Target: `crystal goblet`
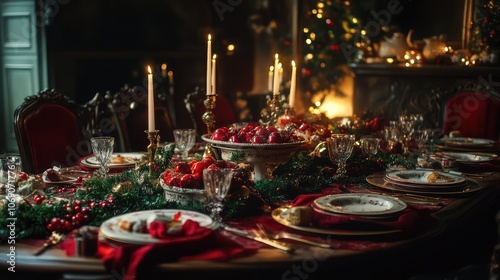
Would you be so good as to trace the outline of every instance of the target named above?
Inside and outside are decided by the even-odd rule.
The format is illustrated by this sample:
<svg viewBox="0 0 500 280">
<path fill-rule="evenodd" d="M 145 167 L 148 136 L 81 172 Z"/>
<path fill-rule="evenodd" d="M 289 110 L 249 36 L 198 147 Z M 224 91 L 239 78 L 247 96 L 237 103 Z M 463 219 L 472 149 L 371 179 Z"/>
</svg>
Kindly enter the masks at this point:
<svg viewBox="0 0 500 280">
<path fill-rule="evenodd" d="M 345 177 L 346 171 L 346 163 L 347 159 L 351 156 L 355 141 L 355 135 L 343 134 L 332 134 L 331 137 L 326 139 L 327 148 L 330 159 L 337 164 L 338 168 L 336 173 L 335 178 L 340 178 Z"/>
<path fill-rule="evenodd" d="M 177 129 L 173 131 L 175 142 L 176 148 L 179 150 L 180 154 L 180 159 L 183 160 L 187 160 L 188 158 L 189 151 L 191 150 L 195 143 L 196 137 L 196 130 L 192 129 Z"/>
<path fill-rule="evenodd" d="M 364 137 L 360 139 L 361 148 L 364 153 L 370 158 L 374 156 L 378 153 L 379 143 L 380 143 L 380 139 L 373 137 Z"/>
<path fill-rule="evenodd" d="M 210 210 L 212 219 L 217 223 L 220 224 L 222 220 L 221 214 L 223 207 L 223 200 L 226 196 L 230 188 L 233 175 L 233 169 L 229 168 L 222 168 L 212 169 L 208 168 L 203 170 L 203 176 L 204 188 L 207 198 L 208 205 L 207 206 Z"/>
<path fill-rule="evenodd" d="M 110 160 L 111 154 L 113 153 L 114 143 L 114 137 L 94 137 L 90 139 L 93 152 L 96 158 L 100 165 L 100 168 L 96 171 L 96 176 L 100 178 L 105 178 L 107 175 L 109 169 L 108 164 Z"/>
</svg>

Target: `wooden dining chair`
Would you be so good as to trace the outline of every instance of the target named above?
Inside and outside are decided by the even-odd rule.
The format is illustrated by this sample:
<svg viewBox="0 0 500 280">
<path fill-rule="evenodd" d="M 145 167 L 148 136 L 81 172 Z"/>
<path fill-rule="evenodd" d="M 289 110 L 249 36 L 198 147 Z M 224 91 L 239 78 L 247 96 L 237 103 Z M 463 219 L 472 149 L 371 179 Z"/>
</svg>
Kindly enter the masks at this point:
<svg viewBox="0 0 500 280">
<path fill-rule="evenodd" d="M 16 138 L 22 162 L 23 171 L 32 174 L 39 174 L 54 166 L 75 166 L 80 158 L 89 154 L 91 150 L 90 145 L 84 134 L 84 112 L 83 107 L 75 103 L 69 98 L 53 89 L 48 89 L 38 93 L 38 94 L 26 97 L 23 103 L 14 111 L 14 125 Z"/>
<path fill-rule="evenodd" d="M 187 95 L 184 101 L 186 108 L 189 113 L 194 128 L 200 136 L 207 133 L 207 127 L 203 120 L 203 115 L 206 111 L 206 108 L 204 104 L 206 97 L 205 91 L 199 87 L 196 87 L 195 90 Z M 216 104 L 213 113 L 215 117 L 215 122 L 214 129 L 234 124 L 237 120 L 233 105 L 228 98 L 222 95 L 217 95 L 216 100 Z"/>
<path fill-rule="evenodd" d="M 113 97 L 113 109 L 116 114 L 118 124 L 122 134 L 125 150 L 129 152 L 146 152 L 149 141 L 145 132 L 148 128 L 148 108 L 147 91 L 143 88 L 139 86 L 132 87 L 126 83 Z M 173 133 L 174 127 L 166 100 L 155 96 L 155 127 L 159 130 L 160 142 L 174 142 Z"/>
<path fill-rule="evenodd" d="M 500 140 L 500 103 L 499 99 L 493 97 L 492 93 L 487 91 L 471 90 L 459 92 L 448 100 L 445 105 L 443 123 L 443 128 L 446 135 L 453 131 L 459 131 L 465 137 L 490 139 L 493 140 Z"/>
</svg>

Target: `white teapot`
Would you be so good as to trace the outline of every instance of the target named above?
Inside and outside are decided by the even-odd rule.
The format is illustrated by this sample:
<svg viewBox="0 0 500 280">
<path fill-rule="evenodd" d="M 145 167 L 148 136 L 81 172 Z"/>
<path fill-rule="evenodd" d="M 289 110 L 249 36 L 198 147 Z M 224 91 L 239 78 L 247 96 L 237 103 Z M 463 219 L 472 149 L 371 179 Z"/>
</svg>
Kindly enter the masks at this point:
<svg viewBox="0 0 500 280">
<path fill-rule="evenodd" d="M 446 41 L 446 37 L 444 34 L 440 34 L 442 35 L 429 37 L 422 40 L 426 43 L 425 44 L 422 53 L 423 57 L 427 60 L 433 60 L 439 55 L 441 55 L 445 53 L 446 46 L 445 39 Z"/>
<path fill-rule="evenodd" d="M 411 37 L 414 30 L 410 30 L 406 37 L 403 33 L 399 32 L 394 33 L 392 37 L 385 37 L 380 43 L 379 51 L 378 52 L 380 57 L 385 58 L 396 58 L 401 61 L 404 60 L 404 57 L 407 51 L 414 47 L 414 43 L 411 41 Z"/>
</svg>

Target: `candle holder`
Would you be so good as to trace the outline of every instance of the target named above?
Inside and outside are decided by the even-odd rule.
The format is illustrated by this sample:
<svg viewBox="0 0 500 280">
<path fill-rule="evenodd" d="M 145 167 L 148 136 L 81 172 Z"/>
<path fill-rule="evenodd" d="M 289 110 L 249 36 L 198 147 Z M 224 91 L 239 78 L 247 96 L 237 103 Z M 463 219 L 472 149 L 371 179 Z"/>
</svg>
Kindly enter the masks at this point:
<svg viewBox="0 0 500 280">
<path fill-rule="evenodd" d="M 279 94 L 274 94 L 272 99 L 268 99 L 267 102 L 267 110 L 263 110 L 265 111 L 261 114 L 262 119 L 262 123 L 269 126 L 270 125 L 275 125 L 278 119 L 282 114 L 282 108 L 280 98 L 280 94 L 278 93 Z"/>
<path fill-rule="evenodd" d="M 149 169 L 149 175 L 152 175 L 153 171 L 155 154 L 156 150 L 158 146 L 159 136 L 159 130 L 151 131 L 145 130 L 145 134 L 146 133 L 150 143 L 147 147 L 149 157 L 148 158 L 148 162 L 147 162 Z"/>
<path fill-rule="evenodd" d="M 209 94 L 211 95 L 207 95 L 205 100 L 204 101 L 204 105 L 206 109 L 205 113 L 202 116 L 202 120 L 205 124 L 207 127 L 207 133 L 210 134 L 213 132 L 215 125 L 215 115 L 213 111 L 216 105 L 216 94 Z M 204 155 L 205 156 L 215 156 L 215 155 L 214 151 L 213 151 L 210 143 L 207 143 L 205 148 Z"/>
</svg>

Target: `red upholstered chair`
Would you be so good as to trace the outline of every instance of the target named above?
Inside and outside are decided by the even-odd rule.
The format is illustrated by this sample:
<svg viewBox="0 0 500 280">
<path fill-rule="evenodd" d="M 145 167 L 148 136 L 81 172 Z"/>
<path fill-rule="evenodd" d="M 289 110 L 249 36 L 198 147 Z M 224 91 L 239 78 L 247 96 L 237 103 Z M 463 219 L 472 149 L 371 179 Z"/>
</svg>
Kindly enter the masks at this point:
<svg viewBox="0 0 500 280">
<path fill-rule="evenodd" d="M 123 139 L 125 150 L 129 152 L 143 152 L 147 151 L 147 146 L 149 145 L 149 141 L 145 132 L 148 128 L 148 108 L 147 91 L 143 88 L 138 86 L 132 87 L 125 85 L 113 97 L 113 108 L 116 115 Z M 168 103 L 160 98 L 155 97 L 155 127 L 159 130 L 160 142 L 174 142 L 173 133 L 174 127 L 169 110 Z"/>
<path fill-rule="evenodd" d="M 460 131 L 464 137 L 482 138 L 496 140 L 500 140 L 500 101 L 492 97 L 490 93 L 472 90 L 459 93 L 449 99 L 445 106 L 443 128 L 446 134 L 452 131 Z"/>
<path fill-rule="evenodd" d="M 39 92 L 38 94 L 26 97 L 23 103 L 15 110 L 14 117 L 15 134 L 22 161 L 23 171 L 32 174 L 38 174 L 53 166 L 71 166 L 76 165 L 79 159 L 83 156 L 90 154 L 91 150 L 90 145 L 84 134 L 84 119 L 83 108 L 75 103 L 66 96 L 52 89 Z"/>
<path fill-rule="evenodd" d="M 204 101 L 206 98 L 205 92 L 198 87 L 196 87 L 194 92 L 189 93 L 185 99 L 185 104 L 188 111 L 190 115 L 193 125 L 197 132 L 199 137 L 200 136 L 207 133 L 207 128 L 206 124 L 202 120 L 203 115 L 206 111 L 206 108 L 204 104 Z M 225 126 L 229 126 L 237 122 L 236 116 L 234 110 L 233 105 L 229 99 L 222 95 L 217 95 L 216 100 L 216 105 L 213 111 L 215 118 L 215 122 L 214 129 Z"/>
</svg>

